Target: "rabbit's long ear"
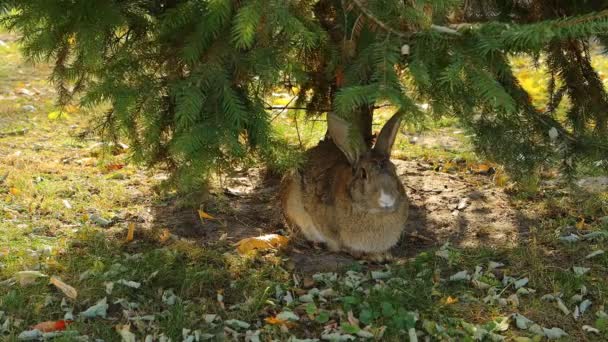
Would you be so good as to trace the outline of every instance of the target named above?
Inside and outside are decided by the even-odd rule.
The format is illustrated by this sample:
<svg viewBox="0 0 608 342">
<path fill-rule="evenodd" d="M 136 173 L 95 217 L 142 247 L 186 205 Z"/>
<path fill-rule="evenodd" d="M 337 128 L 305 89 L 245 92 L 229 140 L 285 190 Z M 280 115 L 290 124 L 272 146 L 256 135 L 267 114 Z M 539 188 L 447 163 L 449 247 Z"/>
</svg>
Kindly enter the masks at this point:
<svg viewBox="0 0 608 342">
<path fill-rule="evenodd" d="M 355 165 L 361 156 L 361 155 L 365 153 L 367 149 L 363 138 L 359 132 L 354 132 L 351 125 L 343 119 L 332 113 L 328 113 L 327 116 L 328 132 L 333 141 L 336 145 L 345 155 L 351 165 Z"/>
<path fill-rule="evenodd" d="M 401 122 L 402 116 L 401 112 L 397 112 L 391 117 L 383 127 L 380 132 L 374 147 L 373 151 L 377 154 L 382 156 L 388 158 L 390 157 L 391 151 L 397 135 L 399 127 Z"/>
</svg>

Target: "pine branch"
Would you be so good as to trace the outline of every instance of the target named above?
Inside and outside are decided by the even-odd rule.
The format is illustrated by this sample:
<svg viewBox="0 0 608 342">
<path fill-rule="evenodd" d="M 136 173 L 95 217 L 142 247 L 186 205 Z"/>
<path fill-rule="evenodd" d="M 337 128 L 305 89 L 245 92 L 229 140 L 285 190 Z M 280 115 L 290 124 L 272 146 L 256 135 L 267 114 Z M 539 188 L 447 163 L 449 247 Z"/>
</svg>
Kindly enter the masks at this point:
<svg viewBox="0 0 608 342">
<path fill-rule="evenodd" d="M 385 31 L 404 39 L 409 39 L 418 32 L 407 32 L 395 29 L 391 27 L 386 23 L 382 21 L 373 14 L 368 8 L 364 6 L 360 0 L 352 0 L 352 1 L 363 15 L 364 15 Z M 448 27 L 436 25 L 434 24 L 430 26 L 431 29 L 441 33 L 452 35 L 461 36 L 460 32 Z"/>
</svg>

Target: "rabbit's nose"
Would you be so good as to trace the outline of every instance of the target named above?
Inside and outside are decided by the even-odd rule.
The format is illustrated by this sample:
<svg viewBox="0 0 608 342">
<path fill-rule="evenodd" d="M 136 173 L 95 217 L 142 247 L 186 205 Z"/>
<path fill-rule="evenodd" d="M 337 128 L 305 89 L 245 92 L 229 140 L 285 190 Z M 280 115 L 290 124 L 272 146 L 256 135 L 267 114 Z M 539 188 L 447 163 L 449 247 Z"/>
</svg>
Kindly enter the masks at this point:
<svg viewBox="0 0 608 342">
<path fill-rule="evenodd" d="M 390 208 L 395 204 L 396 198 L 390 194 L 385 193 L 382 189 L 380 195 L 378 199 L 378 203 L 381 208 Z"/>
</svg>

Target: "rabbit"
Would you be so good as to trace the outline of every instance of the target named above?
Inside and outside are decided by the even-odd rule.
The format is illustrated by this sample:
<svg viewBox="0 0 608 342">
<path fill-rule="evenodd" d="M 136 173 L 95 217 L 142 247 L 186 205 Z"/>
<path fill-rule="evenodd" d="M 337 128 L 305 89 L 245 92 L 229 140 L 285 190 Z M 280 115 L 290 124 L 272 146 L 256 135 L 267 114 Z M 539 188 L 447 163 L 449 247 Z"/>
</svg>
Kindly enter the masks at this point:
<svg viewBox="0 0 608 342">
<path fill-rule="evenodd" d="M 373 148 L 368 147 L 362 136 L 350 128 L 348 123 L 333 113 L 328 113 L 328 136 L 315 147 L 306 152 L 307 160 L 301 169 L 290 172 L 282 181 L 281 202 L 284 216 L 289 226 L 298 228 L 305 238 L 315 243 L 324 243 L 332 252 L 344 251 L 358 258 L 365 257 L 375 261 L 383 261 L 392 258 L 388 250 L 397 244 L 405 227 L 409 206 L 405 190 L 396 173 L 394 164 L 390 160 L 390 153 L 396 137 L 401 119 L 400 113 L 396 113 L 383 127 Z"/>
</svg>

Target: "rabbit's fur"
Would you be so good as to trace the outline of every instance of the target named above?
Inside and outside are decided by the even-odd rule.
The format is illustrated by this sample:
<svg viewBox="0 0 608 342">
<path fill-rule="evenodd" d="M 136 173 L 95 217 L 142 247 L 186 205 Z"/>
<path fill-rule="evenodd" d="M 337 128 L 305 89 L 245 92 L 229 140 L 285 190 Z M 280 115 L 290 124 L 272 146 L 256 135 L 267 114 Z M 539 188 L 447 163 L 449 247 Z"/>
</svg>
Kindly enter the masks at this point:
<svg viewBox="0 0 608 342">
<path fill-rule="evenodd" d="M 298 227 L 303 235 L 310 241 L 325 243 L 331 251 L 345 251 L 357 256 L 368 254 L 373 257 L 385 253 L 398 242 L 405 226 L 408 213 L 408 202 L 404 188 L 396 174 L 394 164 L 389 160 L 390 152 L 396 136 L 400 120 L 399 114 L 395 114 L 383 128 L 373 149 L 365 145 L 362 137 L 349 137 L 351 130 L 345 121 L 330 113 L 328 117 L 328 129 L 331 140 L 326 139 L 307 152 L 307 161 L 301 170 L 294 171 L 285 178 L 282 186 L 281 199 L 284 215 L 290 225 Z"/>
</svg>

